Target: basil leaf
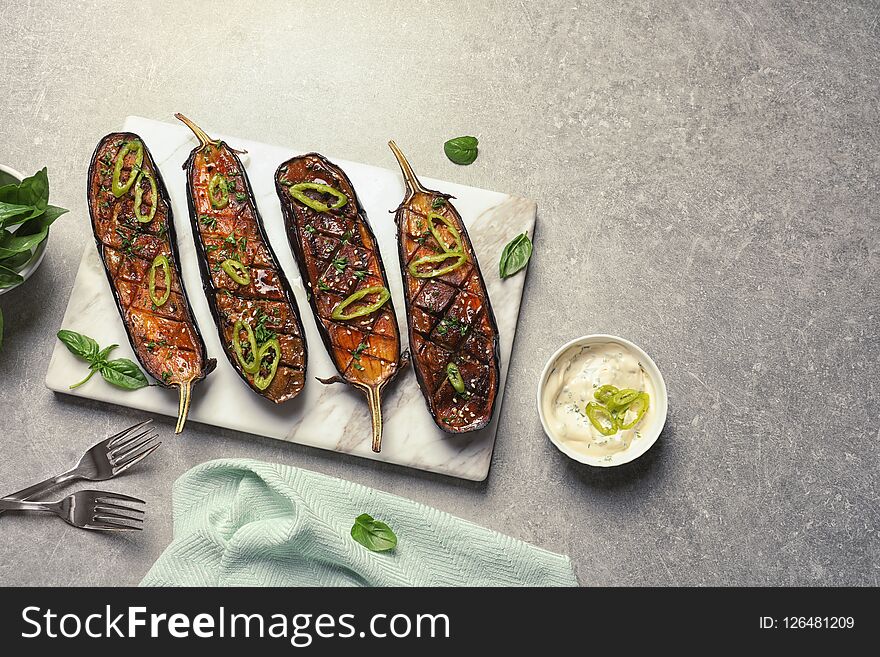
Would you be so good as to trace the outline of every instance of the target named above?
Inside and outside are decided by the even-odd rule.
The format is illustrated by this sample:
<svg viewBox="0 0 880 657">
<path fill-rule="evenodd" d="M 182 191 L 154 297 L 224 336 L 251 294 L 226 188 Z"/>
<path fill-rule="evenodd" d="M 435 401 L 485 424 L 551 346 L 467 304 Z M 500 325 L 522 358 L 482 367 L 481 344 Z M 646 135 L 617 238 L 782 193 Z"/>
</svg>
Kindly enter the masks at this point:
<svg viewBox="0 0 880 657">
<path fill-rule="evenodd" d="M 99 345 L 94 339 L 76 332 L 62 329 L 57 334 L 58 339 L 64 343 L 68 350 L 76 356 L 91 363 L 96 361 L 99 351 Z"/>
<path fill-rule="evenodd" d="M 102 365 L 100 371 L 101 375 L 106 381 L 118 387 L 130 390 L 135 390 L 149 385 L 146 377 L 136 364 L 130 360 L 125 358 L 120 358 L 108 362 Z"/>
<path fill-rule="evenodd" d="M 472 163 L 476 160 L 478 153 L 478 139 L 472 136 L 461 136 L 449 140 L 444 143 L 444 151 L 447 157 L 454 163 L 460 165 L 468 165 Z"/>
<path fill-rule="evenodd" d="M 380 552 L 391 550 L 397 545 L 397 537 L 388 525 L 383 522 L 375 520 L 368 514 L 362 514 L 356 518 L 351 530 L 351 537 L 357 542 L 371 551 Z"/>
<path fill-rule="evenodd" d="M 16 272 L 6 266 L 0 265 L 0 289 L 13 286 L 23 282 L 23 277 Z"/>
<path fill-rule="evenodd" d="M 0 225 L 14 225 L 36 217 L 46 211 L 48 205 L 49 187 L 47 170 L 44 166 L 42 170 L 16 184 L 11 184 L 0 187 Z"/>
<path fill-rule="evenodd" d="M 2 308 L 0 308 L 0 349 L 2 349 L 3 340 L 4 322 Z"/>
<path fill-rule="evenodd" d="M 4 230 L 0 240 L 0 258 L 4 258 L 27 251 L 31 251 L 47 238 L 50 225 L 68 210 L 54 206 L 48 206 L 45 212 L 40 216 L 26 222 L 14 233 Z"/>
<path fill-rule="evenodd" d="M 522 270 L 528 263 L 532 254 L 533 246 L 531 241 L 525 232 L 512 240 L 506 245 L 501 255 L 499 263 L 499 273 L 502 278 L 506 278 Z"/>
<path fill-rule="evenodd" d="M 95 364 L 102 365 L 105 363 L 106 359 L 110 352 L 118 346 L 118 344 L 113 344 L 100 351 L 97 355 L 95 360 Z"/>
</svg>

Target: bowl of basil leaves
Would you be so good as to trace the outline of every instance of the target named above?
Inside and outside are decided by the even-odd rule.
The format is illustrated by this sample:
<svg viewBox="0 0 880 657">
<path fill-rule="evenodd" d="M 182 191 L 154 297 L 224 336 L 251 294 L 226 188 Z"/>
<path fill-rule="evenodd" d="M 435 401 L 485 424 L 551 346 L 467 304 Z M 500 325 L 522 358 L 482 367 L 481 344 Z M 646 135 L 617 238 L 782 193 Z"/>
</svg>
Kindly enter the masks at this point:
<svg viewBox="0 0 880 657">
<path fill-rule="evenodd" d="M 47 171 L 45 167 L 32 176 L 26 177 L 15 169 L 0 165 L 0 295 L 22 284 L 34 273 L 41 263 L 45 254 L 50 225 L 68 210 L 48 204 L 49 190 Z"/>
</svg>

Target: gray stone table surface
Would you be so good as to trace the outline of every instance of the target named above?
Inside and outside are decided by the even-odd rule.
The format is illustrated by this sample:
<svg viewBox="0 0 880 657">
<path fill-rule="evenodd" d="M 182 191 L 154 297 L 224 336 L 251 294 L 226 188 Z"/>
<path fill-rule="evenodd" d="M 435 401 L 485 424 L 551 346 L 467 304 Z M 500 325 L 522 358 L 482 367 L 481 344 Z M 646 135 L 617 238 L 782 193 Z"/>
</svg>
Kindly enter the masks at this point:
<svg viewBox="0 0 880 657">
<path fill-rule="evenodd" d="M 168 418 L 156 419 L 166 444 L 140 468 L 107 486 L 149 500 L 148 529 L 138 535 L 98 536 L 43 517 L 5 515 L 0 521 L 0 583 L 11 585 L 135 585 L 171 539 L 171 482 L 193 465 L 222 456 L 251 457 L 309 468 L 415 499 L 540 546 L 570 555 L 582 585 L 878 584 L 878 455 L 880 448 L 878 365 L 880 6 L 875 2 L 767 2 L 687 1 L 404 2 L 240 3 L 234 7 L 201 1 L 120 3 L 5 0 L 0 7 L 0 161 L 29 173 L 48 165 L 54 203 L 72 210 L 53 227 L 46 261 L 26 286 L 0 297 L 7 328 L 0 358 L 1 488 L 9 492 L 69 466 L 90 443 L 143 415 L 55 395 L 42 382 L 83 247 L 90 239 L 84 189 L 87 162 L 97 140 L 131 113 L 168 121 L 179 110 L 216 132 L 321 151 L 332 156 L 393 168 L 386 141 L 393 136 L 425 175 L 531 197 L 539 203 L 538 230 L 489 480 L 475 484 L 194 424 L 178 439 Z M 567 459 L 544 438 L 535 409 L 535 388 L 543 363 L 563 341 L 595 331 L 627 336 L 651 353 L 666 377 L 670 397 L 668 425 L 654 449 L 634 463 L 611 470 L 590 469 Z M 482 149 L 474 166 L 458 167 L 444 158 L 442 142 L 461 133 L 478 135 Z M 146 27 L 119 35 L 135 19 Z"/>
</svg>

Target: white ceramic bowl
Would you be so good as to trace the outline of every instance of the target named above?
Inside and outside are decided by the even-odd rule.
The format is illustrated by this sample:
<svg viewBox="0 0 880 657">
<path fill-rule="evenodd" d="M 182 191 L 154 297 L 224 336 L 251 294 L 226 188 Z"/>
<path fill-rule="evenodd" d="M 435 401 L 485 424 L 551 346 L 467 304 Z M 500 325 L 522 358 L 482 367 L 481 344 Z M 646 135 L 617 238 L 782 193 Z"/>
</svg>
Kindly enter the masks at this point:
<svg viewBox="0 0 880 657">
<path fill-rule="evenodd" d="M 48 236 L 37 246 L 32 259 L 25 267 L 17 272 L 22 276 L 23 281 L 16 285 L 0 289 L 0 295 L 15 289 L 21 285 L 35 272 L 42 262 L 46 252 L 49 236 Z M 0 171 L 16 178 L 17 182 L 22 180 L 26 177 L 16 170 L 0 164 Z"/>
<path fill-rule="evenodd" d="M 539 416 L 545 433 L 553 444 L 562 452 L 578 462 L 597 467 L 611 467 L 630 462 L 643 454 L 655 443 L 661 432 L 666 421 L 668 400 L 665 382 L 660 371 L 648 354 L 635 344 L 621 337 L 604 334 L 592 334 L 575 339 L 561 346 L 552 356 L 542 371 L 537 390 L 537 403 Z M 588 455 L 576 451 L 564 443 L 551 431 L 543 412 L 543 400 L 547 379 L 563 354 L 571 347 L 611 342 L 620 344 L 639 358 L 645 372 L 651 381 L 654 393 L 651 403 L 655 408 L 654 419 L 651 425 L 640 427 L 641 437 L 633 441 L 628 449 L 613 454 L 609 457 Z"/>
</svg>

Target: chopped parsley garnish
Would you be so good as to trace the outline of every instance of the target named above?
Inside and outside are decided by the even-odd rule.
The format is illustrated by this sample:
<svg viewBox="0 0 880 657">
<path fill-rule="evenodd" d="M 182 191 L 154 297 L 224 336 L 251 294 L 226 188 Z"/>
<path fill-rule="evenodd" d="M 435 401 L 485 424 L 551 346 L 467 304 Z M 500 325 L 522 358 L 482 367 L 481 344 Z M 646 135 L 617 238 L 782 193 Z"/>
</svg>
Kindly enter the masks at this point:
<svg viewBox="0 0 880 657">
<path fill-rule="evenodd" d="M 258 309 L 258 314 L 257 321 L 254 330 L 254 335 L 258 344 L 262 344 L 277 337 L 275 333 L 266 328 L 266 323 L 270 317 L 264 313 L 262 309 Z"/>
<path fill-rule="evenodd" d="M 344 270 L 348 262 L 348 259 L 344 257 L 336 257 L 332 262 L 333 267 L 339 272 L 342 273 Z"/>
<path fill-rule="evenodd" d="M 437 209 L 441 207 L 446 204 L 446 199 L 442 197 L 436 197 L 432 202 L 432 208 Z"/>
<path fill-rule="evenodd" d="M 307 224 L 304 228 L 308 233 L 313 234 L 317 231 L 316 230 L 311 224 Z"/>
<path fill-rule="evenodd" d="M 215 228 L 217 221 L 216 217 L 205 215 L 200 215 L 199 220 L 203 225 L 211 229 Z"/>
<path fill-rule="evenodd" d="M 245 193 L 239 192 L 237 193 L 236 194 L 236 200 L 240 201 L 244 201 L 247 199 L 247 195 Z"/>
<path fill-rule="evenodd" d="M 358 270 L 354 271 L 354 276 L 359 280 L 364 280 L 367 274 L 367 271 L 363 270 Z"/>
</svg>

